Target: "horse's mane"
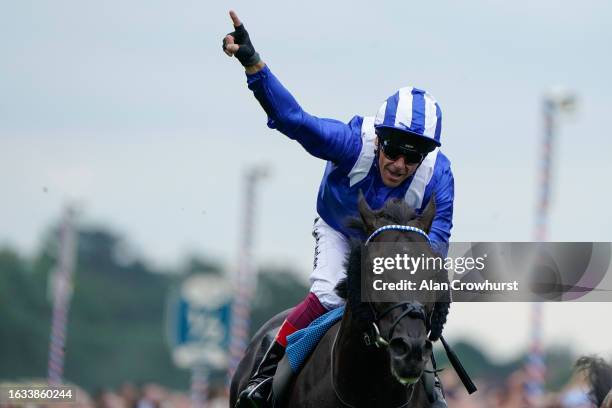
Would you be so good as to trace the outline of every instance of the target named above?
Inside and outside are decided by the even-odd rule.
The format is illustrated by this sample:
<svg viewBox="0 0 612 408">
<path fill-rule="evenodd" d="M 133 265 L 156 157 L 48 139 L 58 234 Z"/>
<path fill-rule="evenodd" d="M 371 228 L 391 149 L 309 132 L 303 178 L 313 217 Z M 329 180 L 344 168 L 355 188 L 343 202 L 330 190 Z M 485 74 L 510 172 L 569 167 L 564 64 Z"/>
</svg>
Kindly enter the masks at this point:
<svg viewBox="0 0 612 408">
<path fill-rule="evenodd" d="M 363 241 L 359 239 L 351 239 L 349 246 L 350 248 L 345 264 L 345 268 L 347 272 L 347 276 L 338 283 L 335 289 L 337 294 L 351 304 L 353 314 L 357 321 L 365 324 L 369 324 L 373 321 L 374 317 L 370 308 L 361 302 L 361 253 Z M 392 199 L 387 201 L 381 209 L 373 211 L 377 221 L 381 225 L 389 225 L 393 224 L 406 225 L 417 218 L 416 212 L 405 203 L 405 201 L 398 199 Z M 364 234 L 368 232 L 365 223 L 361 217 L 352 218 L 347 221 L 347 226 Z"/>
<path fill-rule="evenodd" d="M 351 311 L 357 322 L 366 326 L 372 323 L 375 318 L 370 307 L 361 300 L 361 255 L 363 240 L 354 239 L 350 240 L 350 249 L 345 262 L 345 268 L 348 275 L 338 283 L 335 289 L 337 294 L 351 305 Z M 414 224 L 418 217 L 417 213 L 403 200 L 397 199 L 391 199 L 380 209 L 372 212 L 376 220 L 375 222 L 378 227 L 391 224 L 408 225 Z M 445 299 L 441 299 L 437 302 L 432 315 L 430 340 L 435 341 L 441 336 L 443 328 L 446 322 L 450 307 L 450 293 Z M 362 218 L 350 218 L 347 223 L 348 227 L 367 234 L 368 230 Z"/>
<path fill-rule="evenodd" d="M 338 283 L 335 289 L 337 294 L 351 305 L 353 314 L 357 322 L 367 325 L 374 321 L 374 317 L 370 308 L 366 304 L 361 302 L 361 284 L 360 280 L 361 272 L 361 258 L 362 242 L 356 239 L 350 240 L 350 250 L 345 263 L 345 267 L 348 275 Z"/>
<path fill-rule="evenodd" d="M 578 359 L 575 365 L 577 371 L 585 373 L 590 385 L 590 391 L 589 396 L 592 402 L 598 407 L 603 403 L 605 397 L 612 388 L 612 365 L 607 363 L 604 359 L 594 356 L 583 356 Z"/>
<path fill-rule="evenodd" d="M 417 213 L 402 200 L 397 198 L 394 198 L 387 201 L 381 209 L 372 211 L 377 220 L 381 225 L 390 224 L 408 225 L 409 223 L 417 218 Z M 363 219 L 358 217 L 348 219 L 347 224 L 349 228 L 357 230 L 366 234 L 367 229 Z"/>
</svg>

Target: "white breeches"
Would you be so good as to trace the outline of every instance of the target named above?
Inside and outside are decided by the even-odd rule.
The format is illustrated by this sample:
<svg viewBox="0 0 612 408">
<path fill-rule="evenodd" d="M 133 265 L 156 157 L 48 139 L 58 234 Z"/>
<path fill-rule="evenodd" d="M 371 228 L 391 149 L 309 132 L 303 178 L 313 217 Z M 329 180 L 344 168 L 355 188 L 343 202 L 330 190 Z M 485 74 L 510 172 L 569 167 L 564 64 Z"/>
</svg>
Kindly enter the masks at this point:
<svg viewBox="0 0 612 408">
<path fill-rule="evenodd" d="M 346 276 L 345 262 L 349 249 L 348 239 L 343 235 L 332 228 L 321 218 L 317 216 L 313 228 L 313 236 L 316 240 L 313 270 L 310 276 L 311 290 L 317 297 L 322 305 L 329 310 L 336 308 L 344 304 L 344 299 L 340 298 L 335 292 L 335 287 L 340 280 Z"/>
</svg>

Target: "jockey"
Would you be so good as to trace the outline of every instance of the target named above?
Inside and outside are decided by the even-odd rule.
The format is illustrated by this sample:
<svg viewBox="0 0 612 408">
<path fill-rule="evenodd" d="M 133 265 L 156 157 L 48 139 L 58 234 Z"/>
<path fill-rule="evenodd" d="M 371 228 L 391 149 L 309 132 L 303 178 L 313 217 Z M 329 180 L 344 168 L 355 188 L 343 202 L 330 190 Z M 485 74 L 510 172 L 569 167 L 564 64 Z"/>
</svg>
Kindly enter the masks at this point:
<svg viewBox="0 0 612 408">
<path fill-rule="evenodd" d="M 348 240 L 357 233 L 345 226 L 347 218 L 358 216 L 358 195 L 361 190 L 371 208 L 380 208 L 390 198 L 402 198 L 413 208 L 421 212 L 435 192 L 436 212 L 429 234 L 433 249 L 442 256 L 446 256 L 452 223 L 454 183 L 449 160 L 440 150 L 441 112 L 439 105 L 429 93 L 413 87 L 401 88 L 384 102 L 374 117 L 355 116 L 346 124 L 337 120 L 319 118 L 305 112 L 261 59 L 251 43 L 248 33 L 234 11 L 229 11 L 235 30 L 223 39 L 223 50 L 229 56 L 235 56 L 245 68 L 248 86 L 268 116 L 268 127 L 276 129 L 299 143 L 312 155 L 327 161 L 317 200 L 318 217 L 314 221 L 313 234 L 316 241 L 314 267 L 310 279 L 312 285 L 308 296 L 290 312 L 245 390 L 241 392 L 237 407 L 267 407 L 271 397 L 271 381 L 287 343 L 287 336 L 304 327 L 322 314 L 343 304 L 343 300 L 335 292 L 335 286 L 346 274 L 344 264 L 349 248 Z M 435 397 L 440 407 L 446 407 L 439 384 L 436 380 Z"/>
</svg>

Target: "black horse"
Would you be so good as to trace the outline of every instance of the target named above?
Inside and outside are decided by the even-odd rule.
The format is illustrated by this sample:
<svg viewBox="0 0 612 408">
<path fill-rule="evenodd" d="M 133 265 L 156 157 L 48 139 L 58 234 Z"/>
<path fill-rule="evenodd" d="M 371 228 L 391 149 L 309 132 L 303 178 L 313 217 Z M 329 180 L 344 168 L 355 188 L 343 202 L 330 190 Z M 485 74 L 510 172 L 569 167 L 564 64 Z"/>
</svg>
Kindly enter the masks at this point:
<svg viewBox="0 0 612 408">
<path fill-rule="evenodd" d="M 292 382 L 281 405 L 293 408 L 310 407 L 322 408 L 351 407 L 430 407 L 421 377 L 424 371 L 431 368 L 432 342 L 439 339 L 449 310 L 450 298 L 448 292 L 439 299 L 433 293 L 425 300 L 421 297 L 419 303 L 407 297 L 398 303 L 378 303 L 361 301 L 361 254 L 364 242 L 353 242 L 347 261 L 347 276 L 335 289 L 347 302 L 343 318 L 326 333 L 305 363 L 299 374 Z M 435 211 L 435 205 L 432 199 L 420 217 L 401 200 L 390 200 L 381 210 L 372 211 L 362 197 L 359 203 L 360 219 L 352 222 L 353 227 L 360 228 L 368 236 L 383 226 L 394 225 L 411 226 L 429 232 Z M 275 333 L 289 311 L 285 311 L 268 321 L 255 335 L 233 377 L 230 390 L 230 407 L 234 407 L 238 394 L 246 385 L 253 370 L 272 340 Z M 389 229 L 376 236 L 372 242 L 425 243 L 427 238 L 415 231 Z M 446 270 L 428 271 L 436 281 L 448 281 Z M 423 251 L 423 245 L 419 245 L 419 252 Z M 386 255 L 372 254 L 370 250 L 368 256 Z M 437 256 L 432 252 L 426 256 Z"/>
</svg>

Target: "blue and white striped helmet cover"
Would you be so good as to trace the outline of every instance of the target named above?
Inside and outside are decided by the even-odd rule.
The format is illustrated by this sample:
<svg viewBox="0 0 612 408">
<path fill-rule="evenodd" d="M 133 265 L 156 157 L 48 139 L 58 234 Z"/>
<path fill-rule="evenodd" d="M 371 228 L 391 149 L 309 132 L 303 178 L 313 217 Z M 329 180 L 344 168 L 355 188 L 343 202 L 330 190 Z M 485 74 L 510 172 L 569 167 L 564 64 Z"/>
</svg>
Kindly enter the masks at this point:
<svg viewBox="0 0 612 408">
<path fill-rule="evenodd" d="M 429 94 L 426 91 L 411 87 L 403 87 L 385 101 L 380 108 L 375 118 L 374 128 L 390 128 L 399 130 L 409 132 L 433 141 L 437 146 L 441 145 L 440 141 L 441 125 L 441 110 L 435 99 Z"/>
</svg>

